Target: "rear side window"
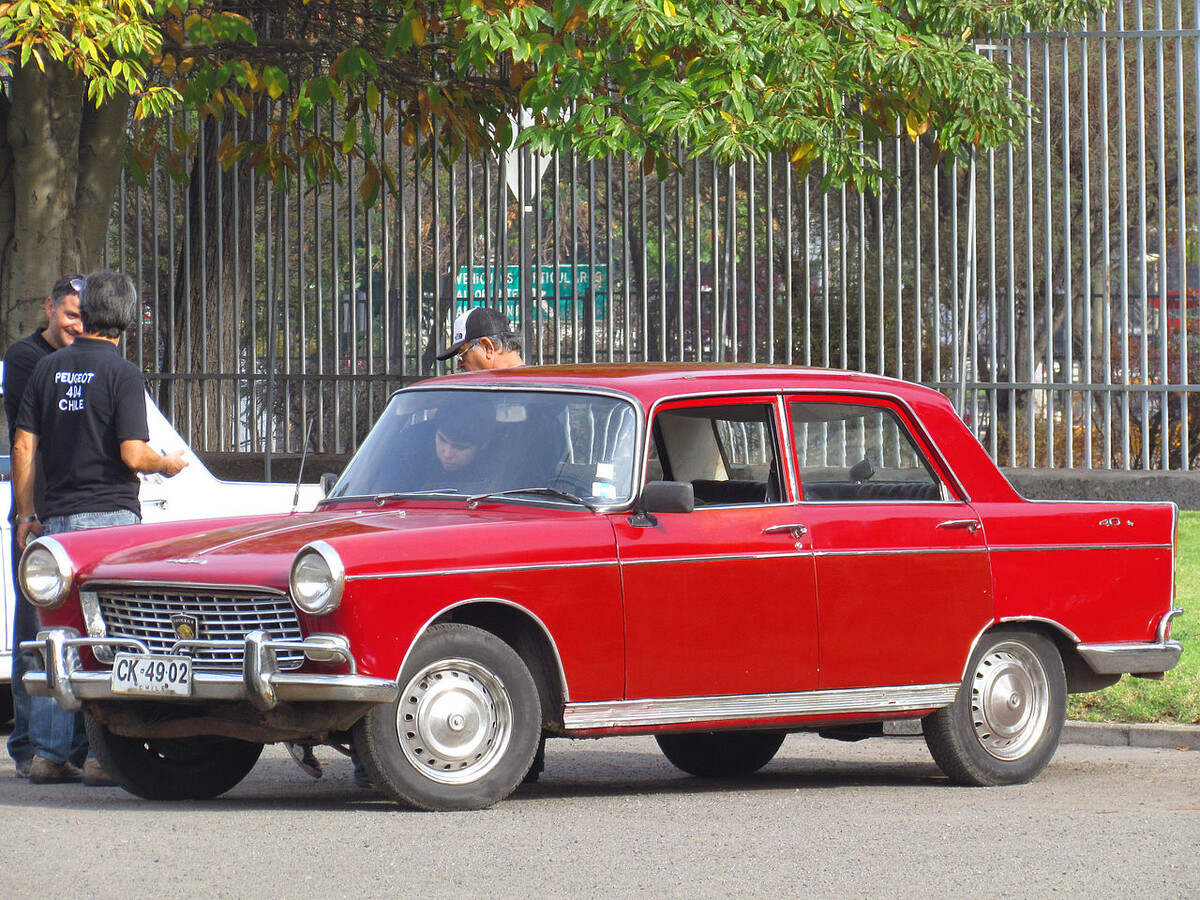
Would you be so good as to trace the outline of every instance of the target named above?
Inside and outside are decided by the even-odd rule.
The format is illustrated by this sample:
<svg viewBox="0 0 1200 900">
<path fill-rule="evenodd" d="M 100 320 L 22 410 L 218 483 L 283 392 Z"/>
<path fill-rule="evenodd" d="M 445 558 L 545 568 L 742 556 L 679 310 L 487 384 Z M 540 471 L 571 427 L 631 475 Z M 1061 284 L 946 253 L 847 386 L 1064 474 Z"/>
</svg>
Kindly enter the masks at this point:
<svg viewBox="0 0 1200 900">
<path fill-rule="evenodd" d="M 890 407 L 865 403 L 794 401 L 789 404 L 792 433 L 803 499 L 807 501 L 844 502 L 910 502 L 948 499 L 943 486 L 902 420 Z"/>
<path fill-rule="evenodd" d="M 692 483 L 697 506 L 755 504 L 779 502 L 781 498 L 773 405 L 762 401 L 704 406 L 689 406 L 664 409 L 655 416 L 648 477 Z"/>
</svg>

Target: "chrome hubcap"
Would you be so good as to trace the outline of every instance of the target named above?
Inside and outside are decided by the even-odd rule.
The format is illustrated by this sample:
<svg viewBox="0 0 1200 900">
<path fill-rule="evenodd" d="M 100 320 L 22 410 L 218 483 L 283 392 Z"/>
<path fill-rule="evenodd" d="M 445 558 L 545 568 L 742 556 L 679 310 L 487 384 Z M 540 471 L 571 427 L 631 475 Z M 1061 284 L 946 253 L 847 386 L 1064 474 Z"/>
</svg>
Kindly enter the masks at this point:
<svg viewBox="0 0 1200 900">
<path fill-rule="evenodd" d="M 496 674 L 474 662 L 460 659 L 439 660 L 419 673 L 404 687 L 397 710 L 397 733 L 402 751 L 414 768 L 433 781 L 445 784 L 466 784 L 477 780 L 492 770 L 504 756 L 512 734 L 512 704 L 504 684 Z"/>
<path fill-rule="evenodd" d="M 1033 749 L 1045 731 L 1049 716 L 1050 693 L 1047 674 L 1038 656 L 1024 644 L 1017 642 L 1005 642 L 995 646 L 981 659 L 973 676 L 971 702 L 972 725 L 981 746 L 993 757 L 1003 760 L 1019 759 Z"/>
</svg>

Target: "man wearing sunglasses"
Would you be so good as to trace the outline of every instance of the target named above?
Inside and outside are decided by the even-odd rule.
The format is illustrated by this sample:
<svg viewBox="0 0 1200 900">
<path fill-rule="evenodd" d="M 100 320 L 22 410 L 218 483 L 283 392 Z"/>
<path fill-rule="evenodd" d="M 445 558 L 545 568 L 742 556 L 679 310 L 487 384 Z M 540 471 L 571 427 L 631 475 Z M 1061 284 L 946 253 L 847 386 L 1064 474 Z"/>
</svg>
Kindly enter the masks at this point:
<svg viewBox="0 0 1200 900">
<path fill-rule="evenodd" d="M 451 344 L 436 356 L 443 362 L 454 355 L 465 372 L 524 366 L 520 336 L 513 331 L 510 320 L 498 310 L 487 307 L 474 307 L 461 314 L 455 319 Z"/>
<path fill-rule="evenodd" d="M 10 346 L 3 358 L 3 392 L 10 448 L 13 443 L 20 404 L 33 369 L 42 358 L 72 343 L 82 332 L 78 296 L 83 284 L 82 275 L 74 274 L 58 279 L 44 305 L 48 324 Z M 22 678 L 30 663 L 28 655 L 19 651 L 19 641 L 35 639 L 39 625 L 37 613 L 14 586 L 15 604 L 11 635 L 14 653 L 12 666 L 13 728 L 7 742 L 7 749 L 15 764 L 18 776 L 28 777 L 38 747 L 33 735 L 72 734 L 74 726 L 74 717 L 49 698 L 30 698 L 23 685 Z M 15 494 L 10 509 L 12 568 L 14 579 L 20 551 L 16 543 L 16 505 Z M 39 467 L 35 476 L 35 510 L 44 510 L 44 481 Z"/>
<path fill-rule="evenodd" d="M 150 447 L 143 372 L 121 355 L 118 345 L 132 318 L 137 298 L 133 283 L 127 276 L 103 270 L 85 278 L 78 300 L 83 333 L 67 347 L 40 360 L 32 372 L 17 416 L 12 463 L 17 515 L 16 543 L 21 549 L 40 534 L 140 523 L 139 473 L 175 476 L 185 465 L 182 450 L 164 456 Z M 87 784 L 104 785 L 113 783 L 94 758 L 80 759 L 80 747 L 86 756 L 86 735 L 82 733 L 82 716 L 77 716 L 72 738 L 44 751 L 39 745 L 29 773 L 31 782 L 48 783 L 82 780 Z M 40 458 L 46 484 L 43 523 L 34 501 L 34 461 Z"/>
</svg>

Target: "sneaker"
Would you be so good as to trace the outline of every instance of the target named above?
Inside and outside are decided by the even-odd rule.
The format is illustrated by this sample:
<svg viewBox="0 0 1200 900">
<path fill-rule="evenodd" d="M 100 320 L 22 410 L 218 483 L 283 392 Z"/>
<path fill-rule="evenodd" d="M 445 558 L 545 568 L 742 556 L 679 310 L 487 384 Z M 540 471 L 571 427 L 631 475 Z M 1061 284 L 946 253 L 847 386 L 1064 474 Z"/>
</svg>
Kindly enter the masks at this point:
<svg viewBox="0 0 1200 900">
<path fill-rule="evenodd" d="M 33 759 L 32 757 L 16 761 L 15 766 L 18 778 L 28 778 Z"/>
<path fill-rule="evenodd" d="M 316 758 L 312 745 L 292 742 L 284 742 L 290 755 L 299 767 L 313 778 L 320 779 L 323 775 L 320 761 Z"/>
<path fill-rule="evenodd" d="M 81 777 L 81 771 L 67 762 L 57 763 L 40 756 L 35 756 L 31 763 L 29 771 L 29 779 L 32 783 L 40 785 L 79 782 Z"/>
<path fill-rule="evenodd" d="M 85 760 L 82 770 L 82 783 L 88 786 L 111 787 L 116 785 L 115 781 L 94 757 L 90 757 Z"/>
</svg>

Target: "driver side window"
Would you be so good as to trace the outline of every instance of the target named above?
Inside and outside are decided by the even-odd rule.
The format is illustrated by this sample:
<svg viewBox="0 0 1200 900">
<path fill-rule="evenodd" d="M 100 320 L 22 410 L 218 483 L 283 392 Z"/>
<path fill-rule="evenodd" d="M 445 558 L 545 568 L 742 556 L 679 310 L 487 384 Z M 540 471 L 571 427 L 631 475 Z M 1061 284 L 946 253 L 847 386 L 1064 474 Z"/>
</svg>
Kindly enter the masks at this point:
<svg viewBox="0 0 1200 900">
<path fill-rule="evenodd" d="M 692 483 L 697 506 L 745 505 L 781 502 L 772 404 L 747 402 L 705 406 L 684 406 L 662 410 L 655 416 L 648 472 L 649 480 L 657 478 Z"/>
</svg>

